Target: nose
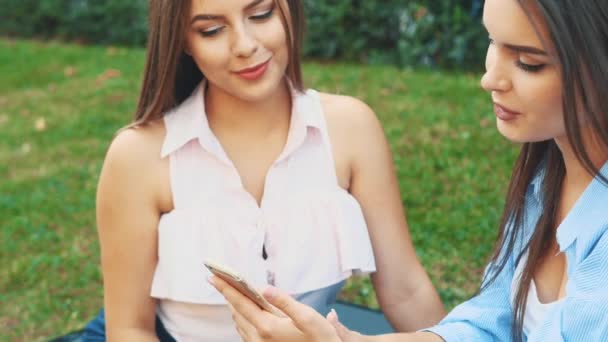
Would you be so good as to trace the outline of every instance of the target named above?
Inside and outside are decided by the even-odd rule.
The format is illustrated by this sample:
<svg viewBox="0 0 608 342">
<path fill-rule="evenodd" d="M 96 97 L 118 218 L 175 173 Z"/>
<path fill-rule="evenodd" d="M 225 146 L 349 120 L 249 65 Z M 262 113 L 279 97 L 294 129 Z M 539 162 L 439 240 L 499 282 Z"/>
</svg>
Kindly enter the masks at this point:
<svg viewBox="0 0 608 342">
<path fill-rule="evenodd" d="M 258 49 L 259 43 L 252 31 L 245 25 L 238 25 L 240 26 L 235 28 L 232 46 L 232 50 L 233 54 L 237 56 L 246 58 L 252 56 Z"/>
<path fill-rule="evenodd" d="M 485 67 L 486 65 L 486 71 L 482 77 L 480 82 L 483 89 L 489 92 L 495 91 L 502 92 L 510 90 L 512 86 L 512 84 L 509 73 L 509 66 L 507 61 L 503 60 L 496 50 L 494 46 L 490 45 L 487 53 Z"/>
</svg>

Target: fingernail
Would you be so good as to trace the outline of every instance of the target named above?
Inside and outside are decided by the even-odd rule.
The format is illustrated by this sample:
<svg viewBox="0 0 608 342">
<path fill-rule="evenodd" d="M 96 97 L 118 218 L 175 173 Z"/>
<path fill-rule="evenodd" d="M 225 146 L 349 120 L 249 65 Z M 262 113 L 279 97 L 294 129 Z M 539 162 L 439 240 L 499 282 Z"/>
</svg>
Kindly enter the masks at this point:
<svg viewBox="0 0 608 342">
<path fill-rule="evenodd" d="M 278 295 L 278 293 L 277 288 L 273 287 L 274 286 L 269 286 L 264 292 L 264 297 L 265 295 L 266 299 L 271 300 L 277 297 Z"/>
<path fill-rule="evenodd" d="M 333 322 L 337 320 L 336 315 L 336 313 L 334 309 L 331 309 L 329 313 L 326 315 L 326 319 L 330 321 L 331 322 Z"/>
<path fill-rule="evenodd" d="M 209 276 L 207 279 L 207 280 L 210 284 L 214 286 L 216 285 L 214 281 L 213 276 Z"/>
</svg>

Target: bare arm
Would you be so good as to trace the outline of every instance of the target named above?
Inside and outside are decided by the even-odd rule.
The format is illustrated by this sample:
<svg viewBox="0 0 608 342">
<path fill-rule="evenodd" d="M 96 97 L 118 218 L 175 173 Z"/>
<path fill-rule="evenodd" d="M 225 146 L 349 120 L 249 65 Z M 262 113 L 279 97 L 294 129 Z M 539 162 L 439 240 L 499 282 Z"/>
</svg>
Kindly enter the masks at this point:
<svg viewBox="0 0 608 342">
<path fill-rule="evenodd" d="M 121 133 L 113 142 L 107 154 L 100 177 L 97 194 L 97 224 L 101 247 L 101 255 L 104 283 L 104 300 L 106 320 L 106 334 L 109 341 L 156 341 L 155 326 L 155 313 L 156 301 L 150 297 L 151 282 L 157 259 L 157 229 L 159 214 L 155 182 L 153 176 L 159 172 L 150 171 L 158 168 L 158 162 L 152 162 L 159 157 L 152 158 L 153 143 L 151 137 L 139 131 L 128 130 Z"/>
<path fill-rule="evenodd" d="M 335 148 L 340 149 L 340 139 L 347 139 L 348 152 L 351 156 L 351 169 L 350 192 L 361 204 L 371 237 L 378 270 L 371 277 L 381 306 L 396 331 L 413 331 L 436 324 L 445 314 L 443 306 L 435 289 L 415 253 L 408 229 L 390 149 L 381 126 L 372 110 L 365 104 L 355 99 L 342 97 L 326 107 L 329 125 L 338 141 Z M 348 136 L 340 136 L 341 126 L 347 127 Z M 332 112 L 337 110 L 345 115 L 331 118 Z"/>
</svg>

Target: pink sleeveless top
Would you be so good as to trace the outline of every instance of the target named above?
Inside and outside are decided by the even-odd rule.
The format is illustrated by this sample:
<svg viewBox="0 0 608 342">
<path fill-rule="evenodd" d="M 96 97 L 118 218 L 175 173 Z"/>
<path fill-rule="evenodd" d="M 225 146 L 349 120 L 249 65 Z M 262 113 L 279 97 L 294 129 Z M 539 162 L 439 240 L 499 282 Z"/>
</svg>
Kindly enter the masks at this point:
<svg viewBox="0 0 608 342">
<path fill-rule="evenodd" d="M 195 89 L 191 96 L 164 117 L 167 132 L 160 156 L 169 158 L 174 209 L 160 218 L 158 230 L 158 262 L 153 279 L 151 296 L 160 299 L 159 313 L 169 331 L 183 329 L 170 312 L 176 306 L 188 306 L 190 314 L 205 307 L 220 305 L 226 311 L 225 300 L 206 280 L 209 274 L 202 261 L 209 259 L 228 266 L 237 271 L 256 287 L 261 288 L 270 283 L 294 295 L 302 294 L 329 287 L 341 282 L 356 272 L 375 272 L 375 262 L 366 224 L 361 208 L 355 198 L 339 186 L 323 111 L 317 91 L 309 90 L 304 93 L 293 91 L 292 112 L 287 141 L 283 151 L 269 169 L 266 179 L 263 198 L 260 206 L 242 186 L 239 174 L 208 125 L 205 109 L 204 82 Z M 200 313 L 201 318 L 209 320 L 208 315 Z M 262 256 L 263 246 L 267 257 Z"/>
</svg>

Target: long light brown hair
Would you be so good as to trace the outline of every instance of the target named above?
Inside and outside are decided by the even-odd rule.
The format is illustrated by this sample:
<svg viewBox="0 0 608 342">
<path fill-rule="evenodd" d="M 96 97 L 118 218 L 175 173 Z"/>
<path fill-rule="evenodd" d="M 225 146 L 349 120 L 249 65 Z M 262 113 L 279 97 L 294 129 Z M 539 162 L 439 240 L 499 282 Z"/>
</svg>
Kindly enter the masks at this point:
<svg viewBox="0 0 608 342">
<path fill-rule="evenodd" d="M 204 77 L 192 57 L 185 53 L 185 40 L 191 7 L 191 0 L 149 0 L 149 29 L 145 65 L 142 86 L 137 106 L 133 120 L 129 127 L 138 127 L 158 118 L 187 98 Z M 300 91 L 304 89 L 301 70 L 301 47 L 303 39 L 304 23 L 303 5 L 301 0 L 274 0 L 279 11 L 287 37 L 289 59 L 286 74 L 294 88 Z"/>
<path fill-rule="evenodd" d="M 539 33 L 541 26 L 547 28 L 549 41 L 543 41 L 544 47 L 551 47 L 561 73 L 562 101 L 567 138 L 577 158 L 590 175 L 595 176 L 608 186 L 607 175 L 602 175 L 593 161 L 583 136 L 584 128 L 591 128 L 591 135 L 602 149 L 604 159 L 608 159 L 608 98 L 605 94 L 608 90 L 608 3 L 604 0 L 518 0 Z M 516 261 L 522 260 L 522 254 L 528 253 L 516 293 L 513 313 L 512 338 L 519 342 L 523 340 L 523 322 L 530 285 L 536 270 L 549 251 L 554 238 L 562 187 L 566 171 L 562 154 L 554 140 L 524 144 L 514 166 L 503 213 L 496 248 L 492 257 L 490 270 L 486 275 L 481 291 L 491 284 L 504 269 L 508 261 L 513 255 L 515 247 L 522 242 L 525 212 L 525 200 L 528 187 L 539 168 L 543 168 L 545 173 L 541 187 L 542 211 L 530 240 L 526 242 L 524 250 L 514 257 Z"/>
</svg>

